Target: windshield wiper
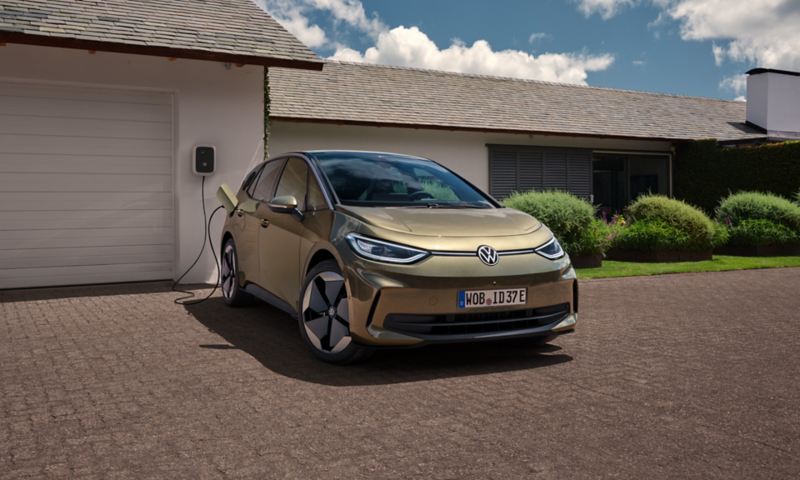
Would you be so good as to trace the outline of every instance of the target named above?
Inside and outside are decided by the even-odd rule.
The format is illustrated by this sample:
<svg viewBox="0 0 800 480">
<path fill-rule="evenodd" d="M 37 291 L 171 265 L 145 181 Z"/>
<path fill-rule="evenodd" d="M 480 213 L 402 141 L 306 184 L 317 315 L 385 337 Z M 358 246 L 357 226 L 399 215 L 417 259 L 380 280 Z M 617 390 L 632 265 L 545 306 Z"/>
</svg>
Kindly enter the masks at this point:
<svg viewBox="0 0 800 480">
<path fill-rule="evenodd" d="M 424 204 L 419 206 L 418 208 L 429 208 L 446 209 L 450 208 L 457 209 L 481 209 L 490 208 L 490 206 L 485 204 L 466 202 L 446 202 L 442 203 L 432 202 L 427 202 Z"/>
</svg>

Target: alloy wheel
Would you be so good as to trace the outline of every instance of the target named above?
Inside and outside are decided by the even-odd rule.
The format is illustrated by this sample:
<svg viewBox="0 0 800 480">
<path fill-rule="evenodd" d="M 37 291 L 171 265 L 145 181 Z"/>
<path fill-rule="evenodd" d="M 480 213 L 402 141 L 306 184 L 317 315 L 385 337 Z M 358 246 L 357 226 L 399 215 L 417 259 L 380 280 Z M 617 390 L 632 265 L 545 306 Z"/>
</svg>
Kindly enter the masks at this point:
<svg viewBox="0 0 800 480">
<path fill-rule="evenodd" d="M 230 299 L 234 295 L 237 278 L 236 265 L 236 255 L 235 250 L 232 244 L 228 242 L 223 252 L 221 264 L 221 288 L 225 298 Z"/>
<path fill-rule="evenodd" d="M 348 299 L 344 279 L 339 273 L 324 271 L 315 276 L 309 283 L 304 294 L 302 307 L 304 326 L 309 339 L 316 349 L 329 353 L 337 353 L 342 351 L 350 344 Z"/>
</svg>

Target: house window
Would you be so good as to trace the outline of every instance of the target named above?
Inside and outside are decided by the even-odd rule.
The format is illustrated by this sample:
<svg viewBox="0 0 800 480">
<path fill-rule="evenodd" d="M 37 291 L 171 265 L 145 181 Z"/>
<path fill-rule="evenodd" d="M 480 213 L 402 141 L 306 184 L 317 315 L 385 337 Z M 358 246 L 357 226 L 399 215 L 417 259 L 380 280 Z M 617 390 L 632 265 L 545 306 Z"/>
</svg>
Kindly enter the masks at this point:
<svg viewBox="0 0 800 480">
<path fill-rule="evenodd" d="M 669 195 L 669 155 L 649 154 L 602 153 L 595 153 L 593 160 L 593 202 L 600 206 L 601 210 L 607 214 L 611 214 L 622 211 L 629 203 L 641 195 L 650 193 Z"/>
</svg>

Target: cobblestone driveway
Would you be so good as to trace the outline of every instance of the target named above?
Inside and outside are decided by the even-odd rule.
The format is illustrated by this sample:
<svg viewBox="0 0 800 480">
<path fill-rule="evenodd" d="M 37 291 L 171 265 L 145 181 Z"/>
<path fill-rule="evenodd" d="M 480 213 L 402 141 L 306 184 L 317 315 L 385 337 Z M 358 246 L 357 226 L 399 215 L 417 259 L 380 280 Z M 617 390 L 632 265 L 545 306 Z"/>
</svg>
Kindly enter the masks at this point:
<svg viewBox="0 0 800 480">
<path fill-rule="evenodd" d="M 188 309 L 171 303 L 176 295 L 155 284 L 0 292 L 0 478 L 55 477 L 88 478 L 206 478 L 229 477 L 290 478 L 640 478 L 797 478 L 800 473 L 800 268 L 583 282 L 580 331 L 539 350 L 499 344 L 384 352 L 363 366 L 335 367 L 317 362 L 303 349 L 293 320 L 265 305 L 239 310 L 226 309 L 219 298 Z"/>
</svg>

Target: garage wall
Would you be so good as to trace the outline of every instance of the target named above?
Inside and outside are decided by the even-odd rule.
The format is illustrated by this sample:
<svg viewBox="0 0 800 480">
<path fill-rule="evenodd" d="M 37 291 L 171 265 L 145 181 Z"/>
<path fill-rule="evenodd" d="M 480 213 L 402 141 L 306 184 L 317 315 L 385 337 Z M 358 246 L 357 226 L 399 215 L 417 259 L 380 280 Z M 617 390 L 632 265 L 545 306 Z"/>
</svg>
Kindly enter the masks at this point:
<svg viewBox="0 0 800 480">
<path fill-rule="evenodd" d="M 238 185 L 248 168 L 263 158 L 263 68 L 253 66 L 240 67 L 211 62 L 130 55 L 44 47 L 7 44 L 0 48 L 0 80 L 83 86 L 114 87 L 136 90 L 169 92 L 173 95 L 174 209 L 176 216 L 177 259 L 173 275 L 178 274 L 190 265 L 202 243 L 203 222 L 200 206 L 200 178 L 192 175 L 190 161 L 192 148 L 197 144 L 212 144 L 217 147 L 218 163 L 217 174 L 207 179 L 206 198 L 209 207 L 216 207 L 215 192 L 221 182 Z M 190 276 L 186 277 L 186 282 L 203 282 L 216 278 L 212 259 L 209 253 Z M 219 232 L 222 221 L 217 221 L 213 230 Z"/>
<path fill-rule="evenodd" d="M 563 147 L 610 150 L 670 151 L 670 142 L 603 139 L 575 137 L 514 134 L 500 134 L 422 129 L 373 127 L 295 122 L 283 120 L 272 120 L 270 127 L 269 154 L 274 155 L 290 151 L 320 149 L 354 149 L 387 151 L 429 157 L 454 170 L 482 189 L 489 191 L 488 145 L 528 145 L 546 147 Z"/>
</svg>

